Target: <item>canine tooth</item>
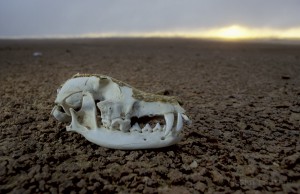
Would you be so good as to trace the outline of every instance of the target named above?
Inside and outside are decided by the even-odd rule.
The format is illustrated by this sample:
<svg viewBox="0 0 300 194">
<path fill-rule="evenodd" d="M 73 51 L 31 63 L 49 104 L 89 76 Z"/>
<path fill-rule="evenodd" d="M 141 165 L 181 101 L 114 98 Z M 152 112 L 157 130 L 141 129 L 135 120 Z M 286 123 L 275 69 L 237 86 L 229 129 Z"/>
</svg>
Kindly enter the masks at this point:
<svg viewBox="0 0 300 194">
<path fill-rule="evenodd" d="M 78 128 L 79 124 L 80 125 L 77 119 L 77 116 L 74 109 L 72 108 L 69 109 L 69 110 L 71 114 L 72 119 L 70 127 L 67 129 L 71 130 L 71 128 Z"/>
<path fill-rule="evenodd" d="M 67 131 L 75 131 L 81 133 L 79 132 L 83 132 L 87 130 L 85 127 L 80 124 L 79 123 L 77 119 L 77 116 L 74 109 L 70 108 L 69 110 L 71 114 L 72 120 L 70 125 L 66 127 Z"/>
<path fill-rule="evenodd" d="M 87 126 L 93 129 L 96 128 L 97 128 L 96 113 L 96 107 L 94 102 L 95 102 L 93 97 L 91 93 L 88 92 L 84 94 L 82 104 L 82 106 L 80 112 L 79 110 L 80 114 L 84 113 L 83 121 L 83 125 Z"/>
<path fill-rule="evenodd" d="M 166 121 L 165 136 L 169 134 L 171 131 L 174 121 L 174 114 L 172 113 L 168 113 L 164 115 L 165 121 Z"/>
<path fill-rule="evenodd" d="M 153 131 L 161 130 L 162 128 L 160 124 L 158 122 L 155 127 L 154 126 Z"/>
<path fill-rule="evenodd" d="M 142 132 L 151 131 L 152 131 L 152 129 L 150 125 L 148 124 L 146 124 L 144 128 L 143 127 Z"/>
<path fill-rule="evenodd" d="M 180 132 L 183 126 L 183 121 L 182 117 L 180 113 L 177 113 L 177 119 L 176 132 Z"/>
<path fill-rule="evenodd" d="M 192 122 L 185 114 L 181 114 L 181 115 L 186 123 L 189 125 L 193 124 L 192 123 Z"/>
</svg>

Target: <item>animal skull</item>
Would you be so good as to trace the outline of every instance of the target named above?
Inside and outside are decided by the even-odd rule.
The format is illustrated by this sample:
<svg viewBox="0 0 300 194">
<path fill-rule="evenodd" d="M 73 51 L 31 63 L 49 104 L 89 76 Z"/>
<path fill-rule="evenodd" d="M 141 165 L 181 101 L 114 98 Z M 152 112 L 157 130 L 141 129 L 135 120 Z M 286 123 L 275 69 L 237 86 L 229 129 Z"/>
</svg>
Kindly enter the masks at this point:
<svg viewBox="0 0 300 194">
<path fill-rule="evenodd" d="M 122 82 L 103 75 L 95 75 L 77 74 L 68 80 L 59 88 L 54 107 L 51 114 L 58 120 L 62 122 L 72 122 L 65 128 L 69 131 L 74 131 L 80 133 L 88 140 L 94 143 L 105 147 L 117 149 L 137 149 L 158 148 L 172 145 L 178 142 L 181 138 L 179 134 L 183 127 L 183 122 L 191 123 L 189 119 L 184 113 L 184 109 L 179 104 L 178 100 L 174 97 L 164 96 L 147 93 L 136 89 Z"/>
</svg>

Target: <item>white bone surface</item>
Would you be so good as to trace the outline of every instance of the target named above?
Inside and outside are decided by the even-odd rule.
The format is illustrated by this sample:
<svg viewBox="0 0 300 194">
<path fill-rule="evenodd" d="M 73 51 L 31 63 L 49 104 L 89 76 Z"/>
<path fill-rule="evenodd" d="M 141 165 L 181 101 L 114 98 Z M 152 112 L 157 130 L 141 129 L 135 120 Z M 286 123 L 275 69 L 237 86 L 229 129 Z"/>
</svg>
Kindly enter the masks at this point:
<svg viewBox="0 0 300 194">
<path fill-rule="evenodd" d="M 181 138 L 180 133 L 185 122 L 190 123 L 189 118 L 185 115 L 185 111 L 173 97 L 162 96 L 145 93 L 115 79 L 102 75 L 76 75 L 68 80 L 57 90 L 58 92 L 54 107 L 51 113 L 56 119 L 62 122 L 72 122 L 66 127 L 68 131 L 73 131 L 81 134 L 89 141 L 104 147 L 119 149 L 140 149 L 157 148 L 169 146 L 179 142 Z"/>
</svg>

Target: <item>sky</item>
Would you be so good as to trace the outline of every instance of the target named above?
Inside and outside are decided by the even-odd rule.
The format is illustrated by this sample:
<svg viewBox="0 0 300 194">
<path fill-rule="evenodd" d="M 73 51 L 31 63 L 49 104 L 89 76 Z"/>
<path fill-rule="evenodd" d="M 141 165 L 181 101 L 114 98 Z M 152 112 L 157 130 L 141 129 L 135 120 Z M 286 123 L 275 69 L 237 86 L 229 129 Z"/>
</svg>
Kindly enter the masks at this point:
<svg viewBox="0 0 300 194">
<path fill-rule="evenodd" d="M 300 0 L 147 0 L 54 0 L 0 0 L 0 38 L 32 38 L 55 37 L 99 37 L 122 36 L 172 36 L 195 37 L 246 38 L 300 38 Z"/>
</svg>

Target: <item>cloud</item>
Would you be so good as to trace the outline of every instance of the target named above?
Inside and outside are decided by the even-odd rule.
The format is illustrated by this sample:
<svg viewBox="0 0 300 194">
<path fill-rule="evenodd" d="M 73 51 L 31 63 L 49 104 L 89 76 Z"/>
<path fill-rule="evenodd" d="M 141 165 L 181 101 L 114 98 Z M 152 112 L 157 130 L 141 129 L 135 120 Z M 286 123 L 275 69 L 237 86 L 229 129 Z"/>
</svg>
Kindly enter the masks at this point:
<svg viewBox="0 0 300 194">
<path fill-rule="evenodd" d="M 79 0 L 66 0 L 62 1 L 56 0 L 49 1 L 31 0 L 2 0 L 0 3 L 0 36 L 51 36 L 62 35 L 71 36 L 93 33 L 135 33 L 133 32 L 145 33 L 161 31 L 165 32 L 188 31 L 193 31 L 199 29 L 208 29 L 237 24 L 254 28 L 274 28 L 278 29 L 298 27 L 300 15 L 300 2 L 297 0 L 267 0 L 263 1 L 259 0 L 205 0 L 201 1 L 193 0 L 154 0 L 150 1 L 132 0 L 89 0 L 85 1 Z"/>
</svg>

